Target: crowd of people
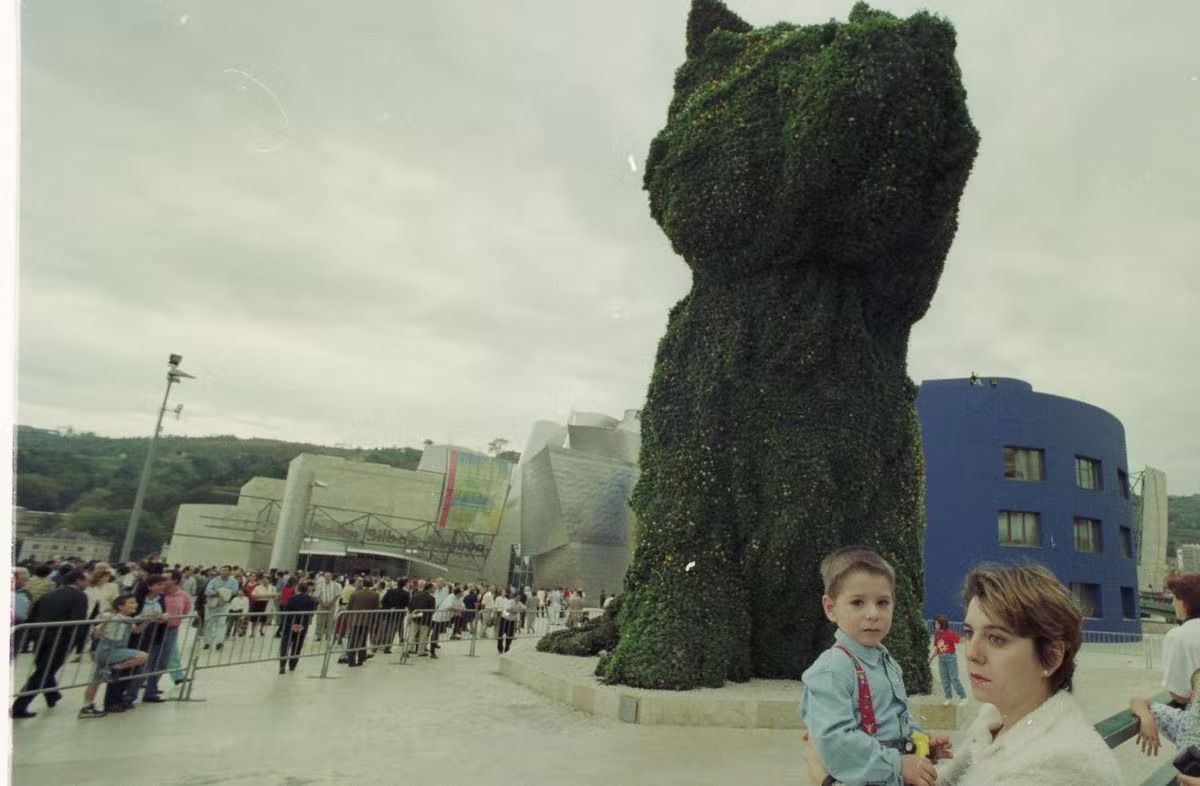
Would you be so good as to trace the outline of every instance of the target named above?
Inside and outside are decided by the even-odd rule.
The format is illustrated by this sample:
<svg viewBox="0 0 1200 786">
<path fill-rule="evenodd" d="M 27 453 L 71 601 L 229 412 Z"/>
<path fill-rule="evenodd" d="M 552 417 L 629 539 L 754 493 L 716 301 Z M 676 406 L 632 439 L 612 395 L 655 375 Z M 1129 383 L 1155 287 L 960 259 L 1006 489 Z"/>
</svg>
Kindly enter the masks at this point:
<svg viewBox="0 0 1200 786">
<path fill-rule="evenodd" d="M 822 564 L 824 613 L 837 627 L 834 645 L 805 672 L 801 715 L 805 725 L 805 758 L 813 778 L 820 783 L 1003 785 L 1037 782 L 1099 786 L 1118 783 L 1115 759 L 1070 696 L 1083 635 L 1083 617 L 1066 590 L 1051 572 L 1037 565 L 980 566 L 966 578 L 962 599 L 967 610 L 960 639 L 944 616 L 936 616 L 929 660 L 937 660 L 946 704 L 968 700 L 958 673 L 957 649 L 965 649 L 972 693 L 985 706 L 954 749 L 949 739 L 924 736 L 909 710 L 901 669 L 882 643 L 891 626 L 896 573 L 878 553 L 862 546 L 835 551 Z M 205 649 L 220 650 L 230 638 L 279 637 L 279 674 L 295 671 L 309 632 L 345 650 L 340 662 L 358 668 L 380 651 L 436 659 L 443 640 L 493 637 L 501 654 L 540 619 L 573 627 L 585 621 L 586 597 L 582 590 L 518 588 L 377 575 L 335 576 L 331 572 L 245 571 L 235 567 L 171 567 L 153 558 L 120 566 L 71 560 L 13 569 L 12 623 L 50 623 L 53 636 L 28 627 L 14 631 L 11 653 L 36 650 L 33 669 L 11 710 L 12 718 L 34 717 L 30 707 L 37 694 L 52 708 L 62 698 L 56 675 L 66 661 L 94 660 L 94 674 L 84 690 L 81 719 L 132 710 L 139 703 L 161 703 L 160 680 L 167 675 L 177 685 L 189 679 L 179 660 L 180 626 L 195 623 Z M 1138 746 L 1148 755 L 1158 754 L 1162 734 L 1184 752 L 1200 744 L 1200 575 L 1173 575 L 1168 584 L 1180 624 L 1163 640 L 1164 682 L 1170 704 L 1134 696 L 1130 707 L 1139 720 Z M 1180 774 L 1179 783 L 1200 786 L 1200 778 Z M 605 591 L 600 606 L 614 601 Z M 103 685 L 103 704 L 95 704 Z"/>
<path fill-rule="evenodd" d="M 436 659 L 443 641 L 469 635 L 495 639 L 499 653 L 509 652 L 515 637 L 534 632 L 537 619 L 574 628 L 586 619 L 584 591 L 564 588 L 539 589 L 451 583 L 442 578 L 336 575 L 327 571 L 244 570 L 236 566 L 169 566 L 154 556 L 141 563 L 110 564 L 69 559 L 13 569 L 12 623 L 69 623 L 52 627 L 18 630 L 10 643 L 12 654 L 36 650 L 34 668 L 10 711 L 13 718 L 32 718 L 31 703 L 40 692 L 49 708 L 61 699 L 56 676 L 68 658 L 79 664 L 85 657 L 94 661 L 94 674 L 85 691 L 80 718 L 97 718 L 134 709 L 138 703 L 161 703 L 160 680 L 168 675 L 176 686 L 189 679 L 180 662 L 181 625 L 195 625 L 201 646 L 214 657 L 232 639 L 279 638 L 279 675 L 296 670 L 311 629 L 313 641 L 327 640 L 344 651 L 338 662 L 358 668 L 379 652 L 391 653 L 396 645 L 407 655 Z M 106 686 L 102 706 L 95 704 L 100 686 Z M 604 592 L 600 604 L 612 603 L 613 598 Z"/>
</svg>

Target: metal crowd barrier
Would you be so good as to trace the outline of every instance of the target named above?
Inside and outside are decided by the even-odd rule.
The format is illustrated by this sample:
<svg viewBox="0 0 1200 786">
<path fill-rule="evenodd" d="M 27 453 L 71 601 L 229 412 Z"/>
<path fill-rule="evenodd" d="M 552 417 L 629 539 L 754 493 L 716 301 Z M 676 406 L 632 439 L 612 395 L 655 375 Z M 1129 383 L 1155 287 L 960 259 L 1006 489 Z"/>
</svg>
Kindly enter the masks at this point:
<svg viewBox="0 0 1200 786">
<path fill-rule="evenodd" d="M 332 613 L 324 609 L 310 612 L 302 611 L 207 613 L 200 632 L 193 641 L 188 660 L 190 674 L 209 669 L 274 661 L 279 663 L 281 668 L 292 669 L 291 661 L 319 657 L 325 658 L 329 649 L 333 646 L 334 637 L 330 634 L 324 646 L 307 646 L 314 638 L 313 631 L 320 630 L 321 617 L 329 617 Z M 190 699 L 194 682 L 190 679 L 183 698 Z"/>
<path fill-rule="evenodd" d="M 152 658 L 143 666 L 107 675 L 99 672 L 94 653 L 100 641 L 93 635 L 104 622 L 96 619 L 45 623 L 23 623 L 12 628 L 10 659 L 13 671 L 13 698 L 30 697 L 42 694 L 59 694 L 64 690 L 88 686 L 93 683 L 128 686 L 130 682 L 137 682 L 139 689 L 144 679 L 170 675 L 175 687 L 184 688 L 190 675 L 186 666 L 178 657 L 195 642 L 197 614 L 165 616 L 153 618 L 135 618 L 126 624 L 141 626 L 168 625 L 174 633 L 166 633 L 161 643 L 154 642 L 154 628 L 132 629 L 124 648 L 147 652 Z M 26 644 L 32 646 L 32 652 L 24 652 Z"/>
<path fill-rule="evenodd" d="M 221 611 L 166 618 L 167 624 L 175 620 L 173 641 L 164 641 L 147 665 L 102 680 L 108 683 L 125 683 L 169 675 L 174 685 L 160 688 L 161 693 L 174 692 L 173 700 L 198 701 L 192 695 L 198 673 L 214 669 L 274 661 L 287 670 L 304 659 L 321 659 L 320 678 L 327 678 L 335 655 L 345 664 L 358 664 L 381 653 L 398 655 L 395 665 L 407 664 L 411 656 L 435 652 L 448 645 L 465 647 L 467 657 L 476 657 L 480 639 L 511 647 L 511 641 L 540 638 L 550 632 L 579 625 L 603 611 L 594 608 L 575 612 L 545 608 L 520 612 L 514 620 L 504 620 L 501 612 L 483 609 L 452 611 L 395 609 L 238 612 Z M 49 623 L 25 623 L 12 628 L 14 698 L 85 687 L 96 681 L 96 664 L 90 652 L 97 620 Z M 132 634 L 127 647 L 148 652 L 153 648 L 146 632 Z M 31 654 L 21 653 L 25 641 L 35 646 Z"/>
<path fill-rule="evenodd" d="M 1140 721 L 1128 708 L 1097 723 L 1094 727 L 1110 749 L 1114 749 L 1125 742 L 1136 737 L 1140 728 Z M 1155 770 L 1149 777 L 1142 781 L 1141 786 L 1176 786 L 1178 772 L 1170 761 Z M 1164 692 L 1151 698 L 1151 702 L 1168 703 L 1171 698 L 1169 694 Z"/>
<path fill-rule="evenodd" d="M 402 652 L 406 649 L 404 645 L 406 626 L 411 625 L 409 618 L 414 613 L 403 609 L 381 609 L 359 610 L 342 609 L 336 613 L 332 626 L 334 632 L 326 648 L 320 677 L 327 677 L 331 659 L 336 645 L 340 643 L 344 654 L 339 660 L 350 666 L 359 665 L 380 652 L 390 653 L 394 646 L 399 646 Z"/>
</svg>

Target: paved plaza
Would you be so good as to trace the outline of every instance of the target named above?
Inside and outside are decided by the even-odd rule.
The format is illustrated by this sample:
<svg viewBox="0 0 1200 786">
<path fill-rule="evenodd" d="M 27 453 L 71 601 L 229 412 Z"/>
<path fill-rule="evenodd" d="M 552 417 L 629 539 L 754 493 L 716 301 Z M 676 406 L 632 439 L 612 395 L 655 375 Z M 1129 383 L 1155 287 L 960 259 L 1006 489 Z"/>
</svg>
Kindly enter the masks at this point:
<svg viewBox="0 0 1200 786">
<path fill-rule="evenodd" d="M 491 641 L 480 640 L 476 658 L 467 657 L 468 642 L 449 642 L 437 662 L 416 658 L 401 666 L 397 656 L 380 655 L 358 670 L 331 663 L 330 679 L 318 679 L 320 659 L 303 660 L 297 673 L 280 677 L 273 662 L 201 671 L 192 696 L 203 701 L 140 706 L 134 712 L 93 720 L 77 720 L 82 690 L 70 690 L 53 711 L 37 700 L 38 717 L 13 724 L 13 784 L 255 784 L 393 784 L 416 778 L 426 783 L 481 784 L 808 784 L 795 731 L 629 725 L 568 709 L 498 675 L 498 656 Z M 1080 659 L 1077 696 L 1093 723 L 1125 705 L 1133 692 L 1157 693 L 1159 672 L 1147 670 L 1142 657 L 1087 651 Z M 1167 759 L 1169 750 L 1148 761 L 1128 743 L 1117 751 L 1128 782 L 1137 783 Z M 514 643 L 514 652 L 534 645 L 531 639 Z"/>
</svg>

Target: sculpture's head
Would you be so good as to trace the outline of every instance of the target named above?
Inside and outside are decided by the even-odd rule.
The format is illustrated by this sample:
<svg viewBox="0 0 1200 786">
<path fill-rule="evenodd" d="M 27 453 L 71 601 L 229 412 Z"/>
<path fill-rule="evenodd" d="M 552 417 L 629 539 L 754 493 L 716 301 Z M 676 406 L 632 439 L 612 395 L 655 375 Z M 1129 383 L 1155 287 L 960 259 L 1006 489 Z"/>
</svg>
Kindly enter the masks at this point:
<svg viewBox="0 0 1200 786">
<path fill-rule="evenodd" d="M 644 177 L 652 214 L 697 274 L 726 279 L 804 263 L 868 272 L 900 266 L 932 273 L 934 286 L 955 231 L 957 206 L 978 146 L 978 135 L 969 118 L 955 52 L 955 33 L 949 22 L 924 12 L 903 20 L 858 3 L 845 23 L 753 29 L 717 0 L 694 0 L 687 27 L 687 60 L 678 71 L 667 124 L 652 143 Z"/>
</svg>

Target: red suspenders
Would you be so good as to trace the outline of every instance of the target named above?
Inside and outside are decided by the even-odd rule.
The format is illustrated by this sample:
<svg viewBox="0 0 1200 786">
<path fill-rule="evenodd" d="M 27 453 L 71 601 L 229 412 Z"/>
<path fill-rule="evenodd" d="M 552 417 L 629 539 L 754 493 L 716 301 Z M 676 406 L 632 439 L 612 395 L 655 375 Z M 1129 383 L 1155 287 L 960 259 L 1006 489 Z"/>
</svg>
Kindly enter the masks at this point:
<svg viewBox="0 0 1200 786">
<path fill-rule="evenodd" d="M 847 649 L 839 644 L 834 644 L 835 648 L 842 651 L 851 659 L 856 673 L 858 689 L 858 704 L 861 717 L 861 729 L 871 735 L 875 734 L 877 727 L 870 688 L 866 673 L 856 657 Z"/>
</svg>

